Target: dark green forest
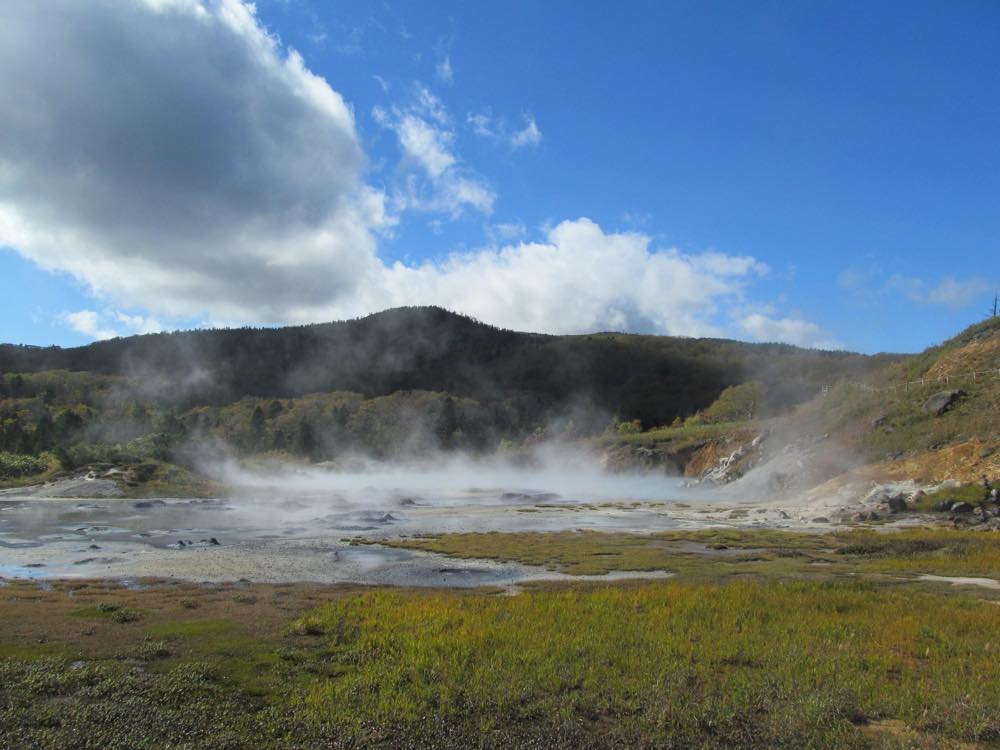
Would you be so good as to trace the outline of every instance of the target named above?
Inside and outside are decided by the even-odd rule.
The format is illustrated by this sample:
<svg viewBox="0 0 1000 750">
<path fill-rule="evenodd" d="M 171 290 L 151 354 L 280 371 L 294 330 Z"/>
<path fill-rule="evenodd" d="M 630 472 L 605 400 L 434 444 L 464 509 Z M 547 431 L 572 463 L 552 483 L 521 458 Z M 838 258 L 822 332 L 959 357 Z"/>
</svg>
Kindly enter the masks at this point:
<svg viewBox="0 0 1000 750">
<path fill-rule="evenodd" d="M 613 420 L 634 422 L 646 429 L 707 410 L 726 388 L 753 381 L 751 409 L 756 416 L 780 413 L 814 396 L 821 386 L 842 377 L 859 377 L 894 357 L 808 350 L 781 344 L 751 344 L 727 340 L 602 333 L 566 337 L 505 331 L 435 307 L 394 309 L 356 320 L 296 327 L 199 330 L 119 338 L 75 348 L 0 345 L 0 447 L 10 464 L 51 451 L 65 466 L 124 456 L 178 460 L 191 438 L 210 439 L 240 453 L 285 452 L 318 461 L 351 451 L 386 457 L 427 450 L 491 451 L 504 441 L 517 443 L 555 432 L 574 437 L 600 432 Z"/>
</svg>

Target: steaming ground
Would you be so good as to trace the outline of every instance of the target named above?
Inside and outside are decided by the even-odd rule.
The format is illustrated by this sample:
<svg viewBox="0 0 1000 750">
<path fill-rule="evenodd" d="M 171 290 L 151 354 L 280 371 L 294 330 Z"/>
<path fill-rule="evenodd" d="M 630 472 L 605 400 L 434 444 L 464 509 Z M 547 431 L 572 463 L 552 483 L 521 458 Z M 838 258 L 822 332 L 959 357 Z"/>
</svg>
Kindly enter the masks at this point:
<svg viewBox="0 0 1000 750">
<path fill-rule="evenodd" d="M 488 561 L 456 561 L 432 554 L 369 546 L 351 546 L 351 540 L 455 532 L 498 532 L 588 529 L 639 533 L 722 524 L 789 525 L 786 514 L 762 508 L 733 512 L 731 499 L 723 506 L 710 490 L 685 487 L 680 479 L 656 475 L 610 475 L 584 463 L 562 458 L 528 468 L 453 460 L 434 465 L 406 466 L 356 462 L 346 469 L 295 468 L 250 472 L 231 466 L 218 467 L 225 480 L 237 490 L 227 499 L 124 500 L 115 498 L 61 499 L 6 493 L 0 501 L 0 577 L 100 577 L 130 579 L 160 577 L 215 582 L 243 579 L 272 582 L 302 581 L 435 586 L 507 585 L 534 579 L 559 577 L 549 571 Z"/>
</svg>

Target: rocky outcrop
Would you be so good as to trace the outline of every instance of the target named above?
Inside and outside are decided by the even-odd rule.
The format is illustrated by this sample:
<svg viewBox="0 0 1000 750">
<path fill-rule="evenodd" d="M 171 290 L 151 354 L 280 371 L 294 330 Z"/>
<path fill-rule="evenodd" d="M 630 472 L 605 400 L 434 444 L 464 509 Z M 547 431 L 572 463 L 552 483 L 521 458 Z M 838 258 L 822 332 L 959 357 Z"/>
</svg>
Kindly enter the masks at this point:
<svg viewBox="0 0 1000 750">
<path fill-rule="evenodd" d="M 904 512 L 909 508 L 908 500 L 912 492 L 894 485 L 880 486 L 872 491 L 864 501 L 865 505 L 875 507 L 892 514 Z"/>
<path fill-rule="evenodd" d="M 924 412 L 932 416 L 940 416 L 949 410 L 966 395 L 965 391 L 958 389 L 939 391 L 929 398 L 925 403 L 923 407 Z"/>
</svg>

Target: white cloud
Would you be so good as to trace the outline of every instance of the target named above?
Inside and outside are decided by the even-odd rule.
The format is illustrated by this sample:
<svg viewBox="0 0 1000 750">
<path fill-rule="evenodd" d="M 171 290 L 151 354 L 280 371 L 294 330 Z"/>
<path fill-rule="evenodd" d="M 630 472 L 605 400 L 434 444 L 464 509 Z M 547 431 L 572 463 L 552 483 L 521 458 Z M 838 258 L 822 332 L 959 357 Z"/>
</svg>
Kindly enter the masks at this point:
<svg viewBox="0 0 1000 750">
<path fill-rule="evenodd" d="M 544 242 L 522 242 L 493 249 L 453 254 L 441 262 L 412 266 L 397 263 L 384 269 L 382 282 L 372 289 L 372 295 L 355 300 L 353 308 L 337 308 L 338 317 L 372 309 L 407 304 L 438 304 L 499 325 L 518 329 L 562 333 L 582 332 L 603 329 L 632 330 L 691 335 L 719 335 L 723 330 L 713 321 L 723 301 L 739 299 L 745 285 L 765 270 L 755 259 L 721 254 L 691 255 L 672 249 L 653 249 L 649 237 L 635 233 L 605 233 L 596 223 L 584 218 L 562 222 L 549 231 Z"/>
<path fill-rule="evenodd" d="M 446 130 L 435 128 L 426 121 L 413 115 L 404 115 L 392 126 L 397 135 L 402 149 L 407 157 L 411 158 L 424 169 L 432 180 L 440 179 L 445 172 L 456 164 L 457 159 L 450 151 L 450 144 L 453 139 L 453 134 Z"/>
<path fill-rule="evenodd" d="M 115 310 L 107 310 L 102 313 L 91 310 L 79 310 L 79 311 L 64 313 L 61 317 L 62 322 L 83 335 L 99 340 L 103 340 L 126 335 L 152 333 L 163 330 L 162 323 L 152 318 L 140 315 L 132 315 Z"/>
<path fill-rule="evenodd" d="M 575 333 L 602 328 L 693 335 L 722 335 L 729 324 L 728 308 L 741 304 L 745 288 L 768 269 L 754 258 L 653 247 L 649 236 L 632 232 L 606 232 L 588 218 L 561 222 L 533 242 L 516 222 L 492 228 L 491 247 L 418 265 L 384 264 L 376 253 L 375 236 L 389 225 L 384 196 L 364 183 L 365 162 L 351 110 L 339 94 L 264 30 L 250 7 L 236 0 L 9 0 L 0 35 L 0 241 L 47 269 L 66 271 L 86 283 L 107 308 L 66 313 L 63 322 L 96 338 L 159 329 L 157 318 L 185 317 L 218 322 L 292 323 L 349 317 L 401 304 L 437 304 L 512 328 Z M 488 183 L 466 167 L 456 151 L 454 124 L 442 101 L 419 85 L 406 105 L 374 114 L 397 137 L 403 157 L 394 188 L 395 207 L 454 217 L 468 210 L 490 214 L 496 197 Z M 810 331 L 778 318 L 773 338 L 803 340 Z M 749 318 L 743 330 L 763 336 L 763 322 Z"/>
<path fill-rule="evenodd" d="M 486 235 L 490 243 L 494 245 L 500 243 L 523 239 L 527 234 L 527 229 L 523 222 L 517 221 L 512 222 L 500 222 L 486 225 L 485 230 Z"/>
<path fill-rule="evenodd" d="M 965 279 L 957 279 L 949 277 L 944 279 L 928 291 L 926 298 L 929 304 L 945 305 L 954 308 L 966 307 L 978 301 L 993 288 L 992 284 L 980 277 Z"/>
<path fill-rule="evenodd" d="M 524 115 L 524 127 L 519 130 L 511 131 L 503 120 L 494 116 L 490 109 L 481 112 L 468 114 L 465 121 L 475 135 L 503 142 L 513 149 L 538 146 L 542 138 L 542 134 L 533 116 L 528 114 Z"/>
<path fill-rule="evenodd" d="M 852 266 L 844 269 L 837 275 L 837 283 L 839 287 L 849 292 L 857 294 L 868 293 L 870 283 L 881 276 L 881 270 L 877 265 L 871 264 L 866 266 Z"/>
<path fill-rule="evenodd" d="M 380 125 L 394 132 L 403 156 L 400 166 L 400 177 L 394 195 L 394 208 L 399 211 L 412 210 L 446 214 L 455 219 L 468 208 L 487 214 L 491 213 L 496 196 L 487 182 L 464 166 L 454 151 L 455 132 L 451 127 L 451 118 L 442 101 L 425 87 L 417 84 L 412 100 L 407 105 L 393 107 L 391 112 L 377 106 L 373 111 L 373 116 Z"/>
<path fill-rule="evenodd" d="M 981 276 L 959 279 L 950 276 L 944 278 L 936 284 L 932 285 L 919 278 L 897 274 L 890 277 L 886 283 L 887 290 L 902 294 L 914 302 L 925 305 L 938 305 L 956 309 L 960 309 L 983 301 L 985 297 L 994 287 L 991 282 Z"/>
<path fill-rule="evenodd" d="M 510 137 L 510 143 L 515 148 L 521 148 L 529 146 L 536 146 L 541 142 L 542 134 L 537 125 L 534 117 L 527 115 L 525 117 L 526 123 L 523 129 L 514 133 Z"/>
<path fill-rule="evenodd" d="M 449 83 L 453 82 L 453 70 L 449 56 L 445 55 L 435 67 L 435 74 L 439 81 L 445 83 Z"/>
<path fill-rule="evenodd" d="M 737 319 L 736 323 L 742 332 L 753 340 L 760 342 L 776 342 L 787 343 L 799 346 L 824 349 L 841 349 L 840 344 L 831 338 L 820 326 L 808 321 L 793 317 L 775 318 L 756 312 L 747 314 Z"/>
<path fill-rule="evenodd" d="M 467 122 L 475 134 L 484 137 L 496 137 L 493 116 L 488 111 L 480 113 L 471 113 L 467 115 Z"/>
<path fill-rule="evenodd" d="M 258 22 L 251 7 L 234 0 L 95 0 L 91 2 L 14 0 L 5 6 L 0 38 L 0 245 L 9 246 L 48 269 L 64 270 L 122 305 L 181 315 L 200 308 L 234 319 L 281 320 L 290 306 L 318 308 L 351 291 L 378 266 L 371 229 L 385 222 L 382 196 L 362 183 L 363 160 L 350 107 L 326 82 L 309 71 L 295 52 L 286 53 Z"/>
<path fill-rule="evenodd" d="M 84 335 L 97 340 L 104 340 L 113 338 L 119 335 L 117 331 L 102 326 L 97 312 L 90 310 L 82 310 L 74 312 L 66 313 L 61 318 L 70 328 Z"/>
</svg>

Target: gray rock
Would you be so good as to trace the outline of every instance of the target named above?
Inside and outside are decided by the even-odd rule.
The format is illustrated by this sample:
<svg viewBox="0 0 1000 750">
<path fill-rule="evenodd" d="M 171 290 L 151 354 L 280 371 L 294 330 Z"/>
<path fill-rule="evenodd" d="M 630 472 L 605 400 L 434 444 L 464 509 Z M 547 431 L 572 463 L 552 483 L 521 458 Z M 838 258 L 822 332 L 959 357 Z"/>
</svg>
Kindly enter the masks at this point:
<svg viewBox="0 0 1000 750">
<path fill-rule="evenodd" d="M 969 513 L 973 512 L 973 506 L 966 502 L 959 502 L 953 504 L 950 510 L 954 513 Z"/>
<path fill-rule="evenodd" d="M 812 523 L 826 523 L 826 524 L 830 523 L 830 519 L 823 516 L 819 516 L 812 519 Z"/>
<path fill-rule="evenodd" d="M 937 503 L 933 506 L 935 511 L 942 512 L 946 512 L 952 510 L 955 501 L 946 499 L 941 501 Z"/>
<path fill-rule="evenodd" d="M 938 392 L 929 398 L 925 403 L 923 407 L 924 412 L 933 416 L 940 416 L 950 409 L 960 400 L 966 395 L 965 391 L 957 389 L 952 389 Z"/>
<path fill-rule="evenodd" d="M 887 499 L 888 508 L 890 513 L 897 513 L 906 511 L 908 507 L 905 496 L 901 494 L 897 494 L 893 495 L 890 495 Z"/>
<path fill-rule="evenodd" d="M 148 509 L 154 507 L 159 507 L 167 505 L 164 501 L 157 499 L 153 500 L 134 502 L 132 506 L 136 509 Z"/>
</svg>

